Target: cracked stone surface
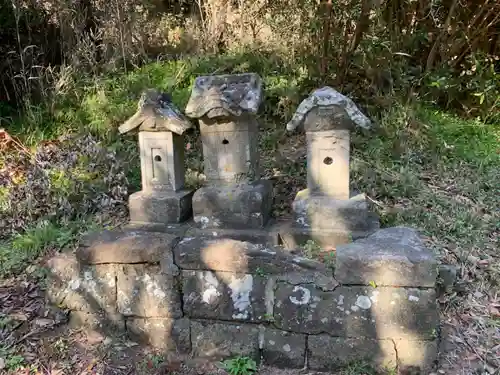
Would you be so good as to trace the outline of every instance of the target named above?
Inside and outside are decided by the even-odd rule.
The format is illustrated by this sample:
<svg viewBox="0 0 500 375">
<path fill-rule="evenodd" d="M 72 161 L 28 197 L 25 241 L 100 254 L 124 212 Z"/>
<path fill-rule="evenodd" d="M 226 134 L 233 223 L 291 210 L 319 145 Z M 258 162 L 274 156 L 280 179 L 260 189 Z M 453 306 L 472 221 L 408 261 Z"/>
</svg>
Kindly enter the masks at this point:
<svg viewBox="0 0 500 375">
<path fill-rule="evenodd" d="M 338 246 L 336 250 L 337 254 L 335 277 L 341 284 L 359 284 L 368 285 L 373 282 L 377 285 L 423 287 L 435 287 L 437 275 L 437 261 L 434 255 L 424 244 L 415 229 L 401 227 L 380 229 L 368 237 L 348 244 Z"/>
<path fill-rule="evenodd" d="M 183 285 L 184 311 L 186 315 L 192 318 L 217 319 L 227 320 L 261 322 L 266 320 L 266 291 L 268 283 L 267 278 L 255 275 L 224 272 L 196 271 L 183 271 Z"/>
<path fill-rule="evenodd" d="M 98 264 L 115 263 L 119 264 L 140 263 L 154 263 L 159 262 L 161 258 L 172 256 L 172 249 L 179 240 L 178 236 L 165 233 L 157 233 L 129 230 L 105 230 L 105 231 L 93 233 L 83 237 L 81 244 L 76 253 L 78 260 L 83 263 L 90 264 Z"/>
<path fill-rule="evenodd" d="M 158 349 L 170 351 L 174 351 L 178 353 L 188 353 L 191 351 L 190 328 L 190 323 L 188 319 L 180 319 L 176 320 L 167 318 L 132 318 L 127 320 L 126 324 L 127 330 L 132 336 Z"/>
<path fill-rule="evenodd" d="M 381 339 L 388 338 L 402 338 L 414 340 L 433 340 L 438 326 L 438 318 L 435 291 L 409 288 L 390 288 L 384 287 L 376 288 L 355 286 L 349 287 L 341 286 L 330 292 L 325 292 L 311 284 L 292 285 L 280 282 L 276 288 L 273 312 L 276 327 L 289 331 L 313 334 L 327 333 L 334 336 L 349 337 L 365 337 Z"/>
<path fill-rule="evenodd" d="M 347 366 L 353 362 L 366 361 L 379 368 L 390 367 L 395 368 L 397 364 L 396 350 L 394 344 L 391 340 L 378 340 L 358 338 L 345 338 L 333 337 L 326 335 L 308 336 L 308 364 L 311 369 L 323 371 L 328 370 L 337 370 Z"/>
<path fill-rule="evenodd" d="M 125 316 L 150 317 L 164 317 L 177 318 L 182 316 L 180 295 L 177 287 L 178 283 L 176 277 L 162 272 L 160 266 L 146 265 L 141 264 L 137 265 L 124 265 L 119 267 L 117 274 L 117 301 L 118 311 Z"/>
</svg>

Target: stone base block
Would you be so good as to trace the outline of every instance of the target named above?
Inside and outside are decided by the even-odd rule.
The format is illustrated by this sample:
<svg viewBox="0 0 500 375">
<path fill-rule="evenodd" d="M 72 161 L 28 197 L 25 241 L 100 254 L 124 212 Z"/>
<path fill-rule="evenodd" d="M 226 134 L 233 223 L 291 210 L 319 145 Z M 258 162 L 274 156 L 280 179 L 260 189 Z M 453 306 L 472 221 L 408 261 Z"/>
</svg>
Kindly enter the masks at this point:
<svg viewBox="0 0 500 375">
<path fill-rule="evenodd" d="M 437 340 L 429 341 L 419 341 L 399 340 L 395 340 L 395 345 L 398 356 L 398 363 L 400 372 L 406 374 L 430 374 L 435 369 L 435 365 L 437 360 L 438 348 Z"/>
<path fill-rule="evenodd" d="M 339 370 L 355 363 L 358 364 L 365 363 L 373 367 L 380 369 L 394 369 L 397 365 L 396 351 L 392 340 L 378 340 L 350 338 L 331 337 L 327 335 L 320 335 L 316 336 L 309 336 L 308 341 L 308 348 L 309 368 L 313 370 Z"/>
<path fill-rule="evenodd" d="M 143 223 L 162 224 L 179 223 L 189 219 L 192 213 L 192 201 L 193 191 L 186 190 L 176 191 L 140 191 L 130 195 L 129 200 L 130 221 L 133 223 Z"/>
<path fill-rule="evenodd" d="M 380 229 L 368 237 L 343 246 L 338 246 L 336 250 L 337 258 L 335 276 L 338 281 L 343 284 L 355 284 L 368 285 L 373 282 L 380 286 L 396 286 L 425 287 L 432 288 L 436 285 L 437 271 L 437 261 L 431 250 L 427 249 L 416 230 L 402 227 Z"/>
<path fill-rule="evenodd" d="M 191 352 L 190 328 L 190 324 L 189 320 L 185 319 L 174 320 L 166 318 L 149 318 L 145 319 L 139 318 L 134 318 L 126 321 L 127 332 L 135 339 L 135 338 L 154 347 L 162 350 L 171 351 L 184 354 Z"/>
<path fill-rule="evenodd" d="M 125 331 L 125 322 L 122 316 L 117 313 L 108 313 L 101 311 L 91 312 L 75 311 L 71 311 L 69 315 L 69 327 L 77 329 L 84 328 L 92 330 L 101 331 L 105 333 L 119 333 Z"/>
<path fill-rule="evenodd" d="M 261 334 L 261 341 L 260 339 L 263 360 L 265 364 L 282 368 L 303 368 L 305 365 L 306 339 L 306 335 L 295 334 L 278 330 L 266 328 Z"/>
<path fill-rule="evenodd" d="M 193 209 L 194 221 L 202 228 L 230 228 L 234 229 L 261 228 L 265 226 L 270 217 L 272 202 L 272 185 L 271 181 L 262 180 L 251 183 L 244 183 L 231 185 L 211 186 L 207 186 L 197 190 L 193 197 Z"/>
<path fill-rule="evenodd" d="M 207 321 L 199 322 L 195 321 L 191 321 L 191 337 L 193 349 L 193 356 L 201 358 L 219 359 L 237 356 L 247 356 L 258 360 L 260 355 L 259 350 L 259 329 L 257 325 L 231 324 L 218 323 Z"/>
<path fill-rule="evenodd" d="M 298 193 L 293 203 L 294 219 L 294 226 L 300 228 L 306 229 L 312 232 L 324 231 L 325 230 L 333 232 L 369 232 L 378 226 L 378 220 L 374 221 L 374 214 L 370 212 L 368 203 L 364 194 L 359 194 L 352 197 L 348 200 L 339 200 L 323 195 L 311 195 L 309 189 L 305 189 Z"/>
</svg>

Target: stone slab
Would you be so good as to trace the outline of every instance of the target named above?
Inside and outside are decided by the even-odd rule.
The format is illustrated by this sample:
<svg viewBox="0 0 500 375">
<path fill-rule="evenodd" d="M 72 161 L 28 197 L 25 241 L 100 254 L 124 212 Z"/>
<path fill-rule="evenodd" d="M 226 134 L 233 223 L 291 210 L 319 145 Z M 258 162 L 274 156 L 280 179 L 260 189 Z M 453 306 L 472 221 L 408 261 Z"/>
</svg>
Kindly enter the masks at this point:
<svg viewBox="0 0 500 375">
<path fill-rule="evenodd" d="M 184 237 L 174 249 L 174 256 L 175 262 L 181 269 L 190 270 L 208 270 L 271 275 L 278 274 L 287 274 L 295 272 L 315 271 L 330 274 L 329 270 L 322 263 L 312 260 L 302 258 L 291 253 L 278 246 L 268 246 L 230 239 L 221 239 L 217 237 Z"/>
<path fill-rule="evenodd" d="M 430 374 L 435 368 L 438 352 L 438 340 L 428 341 L 395 340 L 395 344 L 398 356 L 398 362 L 399 368 L 402 373 L 415 374 Z"/>
<path fill-rule="evenodd" d="M 130 221 L 133 223 L 144 223 L 163 224 L 180 223 L 188 219 L 192 216 L 192 199 L 194 191 L 188 190 L 180 190 L 178 191 L 141 191 L 134 193 L 129 196 L 129 207 Z"/>
<path fill-rule="evenodd" d="M 194 357 L 216 359 L 228 358 L 238 356 L 247 356 L 259 361 L 259 327 L 255 325 L 241 324 L 217 323 L 209 321 L 191 321 L 191 338 Z"/>
<path fill-rule="evenodd" d="M 226 272 L 194 271 L 183 271 L 183 310 L 188 317 L 195 318 L 256 322 L 266 321 L 266 288 L 269 281 L 264 277 L 247 274 L 241 274 Z"/>
<path fill-rule="evenodd" d="M 296 334 L 273 329 L 266 327 L 261 333 L 261 343 L 262 357 L 265 364 L 282 368 L 305 368 L 306 335 Z"/>
<path fill-rule="evenodd" d="M 81 265 L 74 255 L 68 254 L 59 254 L 48 261 L 49 274 L 48 283 L 47 296 L 50 302 L 58 306 L 63 306 L 69 309 L 94 313 L 101 312 L 108 314 L 116 313 L 116 267 L 113 265 L 105 265 L 87 266 Z"/>
<path fill-rule="evenodd" d="M 369 211 L 370 207 L 364 194 L 359 194 L 345 200 L 334 199 L 332 197 L 320 195 L 313 195 L 309 189 L 306 189 L 298 192 L 292 205 L 293 211 L 294 226 L 300 228 L 304 228 L 308 229 L 312 232 L 327 230 L 335 232 L 369 232 L 378 224 L 374 220 L 374 214 Z"/>
<path fill-rule="evenodd" d="M 359 240 L 349 244 L 337 247 L 337 260 L 335 272 L 336 279 L 343 284 L 357 284 L 368 285 L 373 282 L 377 285 L 421 287 L 435 287 L 437 272 L 437 262 L 433 253 L 425 247 L 416 230 L 402 227 L 395 227 L 379 230 L 365 239 Z"/>
<path fill-rule="evenodd" d="M 364 362 L 380 369 L 389 368 L 396 368 L 397 362 L 396 351 L 392 340 L 378 340 L 358 338 L 347 338 L 333 337 L 326 335 L 308 336 L 308 364 L 310 369 L 322 371 L 333 371 L 341 369 L 355 363 Z"/>
<path fill-rule="evenodd" d="M 344 286 L 338 287 L 333 291 L 325 291 L 312 284 L 303 284 L 293 285 L 283 282 L 278 282 L 275 290 L 273 311 L 274 323 L 277 328 L 294 332 L 313 334 L 327 333 L 333 336 L 344 337 L 364 337 L 382 339 L 433 340 L 439 323 L 435 291 L 430 289 L 395 288 L 381 287 L 376 288 L 355 286 L 348 287 Z"/>
<path fill-rule="evenodd" d="M 77 329 L 84 328 L 103 332 L 107 334 L 113 334 L 125 331 L 125 321 L 122 315 L 117 313 L 108 313 L 101 311 L 92 312 L 78 311 L 71 311 L 69 315 L 69 327 Z"/>
<path fill-rule="evenodd" d="M 133 318 L 126 321 L 127 330 L 132 338 L 150 345 L 158 349 L 176 352 L 182 354 L 188 354 L 191 350 L 190 327 L 190 323 L 188 319 L 181 319 L 175 320 L 167 318 Z"/>
<path fill-rule="evenodd" d="M 272 183 L 267 180 L 261 180 L 250 183 L 246 183 L 216 186 L 208 186 L 198 189 L 193 196 L 193 217 L 195 222 L 202 228 L 254 229 L 264 227 L 268 221 L 270 217 L 272 202 Z"/>
<path fill-rule="evenodd" d="M 160 266 L 146 265 L 123 265 L 119 267 L 117 274 L 117 301 L 118 311 L 125 316 L 150 317 L 159 317 L 178 318 L 182 316 L 181 305 L 181 299 L 178 287 L 178 283 L 175 275 L 163 273 Z"/>
<path fill-rule="evenodd" d="M 173 247 L 180 239 L 177 235 L 173 234 L 159 233 L 151 233 L 142 231 L 127 229 L 118 229 L 116 230 L 107 230 L 93 233 L 84 237 L 81 242 L 81 246 L 77 249 L 76 254 L 79 261 L 88 264 L 96 264 L 115 263 L 122 264 L 145 263 L 156 263 L 165 257 L 171 256 Z"/>
</svg>

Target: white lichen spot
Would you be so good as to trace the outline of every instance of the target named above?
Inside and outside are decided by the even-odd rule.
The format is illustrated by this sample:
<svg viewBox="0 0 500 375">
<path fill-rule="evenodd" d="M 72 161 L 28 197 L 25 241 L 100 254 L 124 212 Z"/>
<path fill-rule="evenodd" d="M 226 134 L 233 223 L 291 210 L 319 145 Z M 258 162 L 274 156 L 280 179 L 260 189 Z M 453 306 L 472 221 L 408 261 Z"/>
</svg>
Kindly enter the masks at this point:
<svg viewBox="0 0 500 375">
<path fill-rule="evenodd" d="M 350 315 L 351 312 L 348 310 L 346 310 L 345 313 L 346 315 Z"/>
<path fill-rule="evenodd" d="M 300 225 L 304 226 L 305 227 L 309 227 L 309 225 L 304 217 L 301 216 L 297 218 L 296 222 Z"/>
<path fill-rule="evenodd" d="M 312 313 L 311 315 L 310 313 L 307 317 L 307 321 L 312 321 L 313 319 Z"/>
<path fill-rule="evenodd" d="M 372 304 L 371 299 L 366 296 L 358 296 L 355 304 L 362 309 L 366 310 L 370 308 Z"/>
<path fill-rule="evenodd" d="M 325 316 L 325 318 L 322 318 L 321 321 L 324 325 L 325 324 L 329 321 L 328 320 Z"/>
<path fill-rule="evenodd" d="M 231 277 L 231 281 L 228 286 L 231 290 L 231 297 L 233 302 L 233 306 L 235 310 L 240 311 L 232 317 L 236 319 L 247 319 L 251 302 L 250 295 L 253 289 L 253 279 L 252 275 L 245 275 L 243 278 L 239 279 L 233 276 Z"/>
<path fill-rule="evenodd" d="M 185 238 L 178 243 L 181 244 L 189 242 L 193 240 L 195 238 L 191 237 L 187 237 Z"/>
<path fill-rule="evenodd" d="M 336 306 L 337 309 L 343 312 L 344 312 L 345 309 L 344 308 L 340 306 Z"/>
<path fill-rule="evenodd" d="M 338 298 L 338 305 L 343 305 L 344 301 L 344 296 L 342 295 L 341 294 Z"/>
<path fill-rule="evenodd" d="M 359 309 L 359 307 L 355 305 L 351 306 L 351 310 L 354 312 L 357 312 Z"/>
<path fill-rule="evenodd" d="M 76 278 L 70 281 L 68 285 L 71 290 L 76 290 L 80 288 L 81 284 L 81 283 L 80 279 Z"/>
<path fill-rule="evenodd" d="M 308 289 L 301 286 L 295 286 L 293 290 L 293 293 L 299 292 L 303 293 L 300 299 L 298 299 L 294 296 L 289 296 L 289 299 L 293 304 L 298 305 L 303 305 L 309 303 L 309 302 L 311 298 L 311 293 Z"/>
<path fill-rule="evenodd" d="M 322 299 L 317 296 L 313 296 L 313 298 L 312 298 L 314 302 L 317 302 L 322 301 L 320 300 Z"/>
<path fill-rule="evenodd" d="M 215 237 L 219 236 L 218 235 L 218 233 L 214 231 L 213 233 L 212 231 L 212 235 Z"/>
<path fill-rule="evenodd" d="M 373 303 L 377 302 L 378 294 L 379 296 L 379 291 L 373 291 L 371 296 L 370 299 Z"/>
<path fill-rule="evenodd" d="M 336 323 L 341 323 L 342 321 L 342 319 L 340 318 L 335 318 Z"/>
<path fill-rule="evenodd" d="M 419 300 L 419 297 L 411 295 L 409 297 L 409 301 L 416 302 L 420 301 Z"/>
<path fill-rule="evenodd" d="M 395 305 L 395 301 L 391 301 L 390 303 L 391 305 Z"/>
<path fill-rule="evenodd" d="M 290 352 L 291 350 L 291 348 L 289 344 L 286 344 L 283 346 L 283 350 L 286 352 Z"/>
<path fill-rule="evenodd" d="M 266 253 L 271 255 L 275 255 L 276 253 L 276 252 L 264 247 L 265 248 L 260 249 L 261 252 Z"/>
<path fill-rule="evenodd" d="M 271 340 L 269 340 L 269 344 L 271 345 L 275 345 L 275 341 Z"/>
<path fill-rule="evenodd" d="M 221 294 L 217 289 L 219 285 L 217 278 L 210 272 L 205 272 L 198 275 L 203 284 L 204 289 L 202 299 L 205 303 L 210 304 L 218 298 Z"/>
</svg>

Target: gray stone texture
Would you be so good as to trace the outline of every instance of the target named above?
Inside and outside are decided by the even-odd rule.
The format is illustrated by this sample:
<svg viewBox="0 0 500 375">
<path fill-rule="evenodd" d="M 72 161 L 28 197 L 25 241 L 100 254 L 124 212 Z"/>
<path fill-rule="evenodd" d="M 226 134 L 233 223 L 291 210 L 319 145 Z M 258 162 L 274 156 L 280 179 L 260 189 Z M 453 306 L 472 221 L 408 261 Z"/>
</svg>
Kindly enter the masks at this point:
<svg viewBox="0 0 500 375">
<path fill-rule="evenodd" d="M 262 99 L 262 80 L 256 73 L 244 73 L 243 74 L 221 75 L 201 76 L 196 78 L 193 86 L 191 95 L 186 107 L 185 112 L 187 116 L 198 119 L 204 117 L 212 118 L 231 115 L 236 116 L 240 116 L 244 113 L 256 114 L 261 103 Z"/>
<path fill-rule="evenodd" d="M 425 247 L 416 230 L 402 227 L 381 229 L 368 237 L 349 244 L 337 247 L 337 260 L 335 272 L 336 279 L 343 284 L 358 284 L 367 285 L 373 282 L 377 285 L 423 287 L 434 287 L 436 283 L 437 271 L 437 262 L 432 252 Z"/>
<path fill-rule="evenodd" d="M 308 259 L 301 258 L 290 253 L 278 246 L 268 246 L 230 239 L 207 237 L 184 237 L 174 249 L 175 262 L 181 269 L 190 270 L 207 270 L 254 274 L 259 273 L 267 275 L 288 274 L 296 272 L 323 272 L 328 275 L 328 269 L 322 263 Z"/>
<path fill-rule="evenodd" d="M 60 254 L 48 260 L 49 276 L 49 286 L 47 292 L 47 296 L 50 302 L 58 306 L 63 306 L 71 310 L 83 311 L 91 313 L 114 314 L 116 310 L 116 265 L 82 266 L 74 255 L 66 254 Z"/>
<path fill-rule="evenodd" d="M 444 291 L 448 293 L 452 292 L 455 282 L 457 278 L 457 267 L 453 265 L 442 264 L 438 266 L 438 277 L 440 286 Z"/>
<path fill-rule="evenodd" d="M 350 196 L 350 136 L 348 130 L 328 130 L 330 131 L 312 132 L 307 132 L 307 179 L 308 189 L 311 195 L 320 195 L 329 197 L 338 200 L 349 200 Z"/>
<path fill-rule="evenodd" d="M 312 195 L 308 188 L 297 193 L 296 197 L 293 203 L 294 219 L 294 225 L 298 227 L 305 228 L 313 232 L 319 232 L 323 230 L 350 232 L 363 232 L 372 230 L 374 225 L 373 217 L 369 212 L 369 205 L 364 194 L 359 194 L 345 200 L 334 199 L 328 196 L 316 195 Z"/>
<path fill-rule="evenodd" d="M 158 349 L 175 352 L 182 354 L 187 354 L 191 351 L 190 322 L 186 319 L 181 319 L 175 320 L 167 318 L 133 318 L 126 321 L 126 328 L 131 337 L 140 341 L 148 344 Z"/>
<path fill-rule="evenodd" d="M 310 369 L 319 371 L 338 370 L 351 364 L 363 362 L 369 363 L 373 366 L 381 369 L 388 368 L 396 368 L 397 362 L 396 351 L 392 340 L 378 340 L 359 338 L 347 338 L 333 337 L 326 335 L 308 336 L 308 364 Z"/>
<path fill-rule="evenodd" d="M 218 359 L 240 356 L 247 356 L 259 361 L 259 329 L 257 325 L 222 323 L 218 323 L 207 321 L 191 321 L 191 338 L 194 356 L 203 358 Z"/>
<path fill-rule="evenodd" d="M 313 334 L 327 333 L 334 336 L 347 337 L 364 337 L 380 339 L 389 338 L 393 339 L 430 340 L 434 337 L 438 324 L 438 318 L 435 291 L 431 289 L 392 288 L 384 287 L 377 288 L 353 286 L 349 287 L 338 287 L 333 291 L 324 291 L 311 284 L 290 285 L 289 283 L 278 282 L 275 294 L 273 313 L 276 327 L 288 331 Z"/>
<path fill-rule="evenodd" d="M 189 317 L 194 318 L 213 319 L 255 322 L 261 322 L 266 320 L 266 287 L 268 280 L 263 277 L 246 274 L 241 274 L 226 272 L 194 271 L 183 271 L 183 311 Z"/>
<path fill-rule="evenodd" d="M 306 335 L 296 334 L 273 329 L 265 328 L 261 333 L 261 345 L 263 361 L 267 365 L 285 368 L 303 368 L 305 365 Z"/>
<path fill-rule="evenodd" d="M 79 261 L 86 264 L 97 264 L 114 263 L 121 264 L 144 263 L 156 263 L 166 257 L 172 259 L 172 249 L 179 240 L 179 237 L 171 234 L 161 233 L 150 233 L 142 231 L 126 230 L 105 230 L 105 231 L 93 233 L 84 237 L 81 242 L 80 247 L 77 249 L 76 254 Z"/>
<path fill-rule="evenodd" d="M 119 267 L 117 274 L 117 299 L 118 311 L 125 316 L 150 317 L 157 317 L 178 318 L 182 316 L 180 295 L 177 280 L 175 275 L 162 272 L 160 266 L 148 265 L 138 264 L 140 265 L 124 265 Z"/>
<path fill-rule="evenodd" d="M 192 205 L 193 191 L 187 190 L 172 191 L 167 190 L 163 191 L 141 191 L 134 193 L 129 196 L 129 205 L 130 221 L 134 223 L 146 223 L 161 224 L 180 223 L 190 218 L 192 214 Z"/>
<path fill-rule="evenodd" d="M 202 228 L 215 228 L 252 229 L 264 227 L 268 221 L 270 216 L 272 201 L 272 185 L 270 181 L 265 180 L 262 180 L 247 184 L 246 183 L 226 186 L 208 186 L 198 189 L 194 194 L 192 202 L 194 221 Z"/>
<path fill-rule="evenodd" d="M 122 315 L 118 313 L 99 311 L 90 312 L 84 311 L 71 311 L 69 315 L 69 321 L 68 323 L 71 328 L 77 329 L 84 328 L 99 331 L 110 334 L 123 332 L 125 329 L 125 321 Z"/>
<path fill-rule="evenodd" d="M 204 172 L 208 184 L 221 184 L 251 182 L 259 178 L 258 124 L 256 119 L 252 116 L 245 115 L 237 118 L 232 117 L 222 120 L 218 119 L 212 120 L 204 119 L 200 120 L 200 129 L 203 148 L 204 164 Z"/>
<path fill-rule="evenodd" d="M 142 190 L 147 191 L 157 190 L 164 191 L 178 191 L 184 188 L 184 177 L 185 173 L 184 162 L 184 144 L 183 137 L 170 132 L 145 132 L 143 131 L 139 133 L 139 143 L 141 164 Z"/>
<path fill-rule="evenodd" d="M 403 374 L 430 374 L 435 368 L 438 352 L 438 344 L 436 340 L 432 341 L 394 340 L 397 352 L 399 369 Z"/>
</svg>

